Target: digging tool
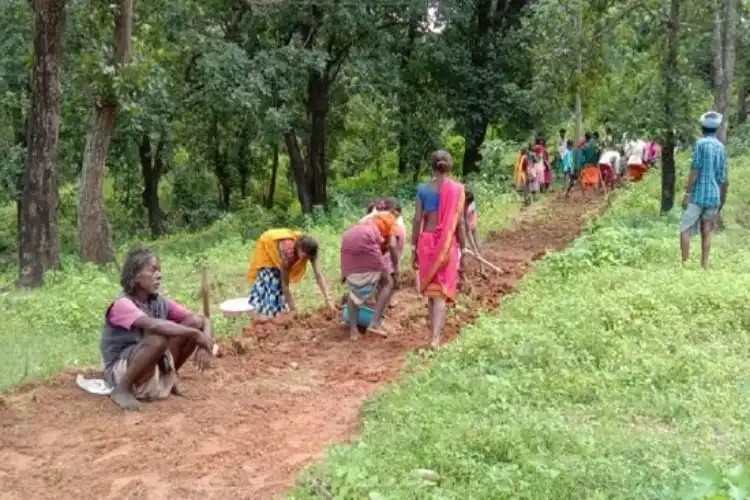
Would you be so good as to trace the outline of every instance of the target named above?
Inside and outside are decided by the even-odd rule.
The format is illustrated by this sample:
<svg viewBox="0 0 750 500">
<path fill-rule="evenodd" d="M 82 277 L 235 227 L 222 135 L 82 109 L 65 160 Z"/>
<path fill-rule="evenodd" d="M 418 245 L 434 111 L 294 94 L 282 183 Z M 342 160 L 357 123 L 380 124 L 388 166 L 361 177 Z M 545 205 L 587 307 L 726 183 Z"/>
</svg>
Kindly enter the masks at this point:
<svg viewBox="0 0 750 500">
<path fill-rule="evenodd" d="M 498 273 L 503 274 L 504 272 L 503 270 L 488 261 L 479 255 L 478 255 L 468 248 L 463 251 L 467 254 L 471 256 L 480 262 L 492 269 Z"/>
<path fill-rule="evenodd" d="M 210 319 L 209 284 L 208 286 L 207 268 L 206 264 L 202 264 L 200 274 L 200 289 L 199 294 L 201 299 L 203 316 Z M 219 349 L 218 344 L 214 343 L 212 355 L 217 356 Z"/>
</svg>

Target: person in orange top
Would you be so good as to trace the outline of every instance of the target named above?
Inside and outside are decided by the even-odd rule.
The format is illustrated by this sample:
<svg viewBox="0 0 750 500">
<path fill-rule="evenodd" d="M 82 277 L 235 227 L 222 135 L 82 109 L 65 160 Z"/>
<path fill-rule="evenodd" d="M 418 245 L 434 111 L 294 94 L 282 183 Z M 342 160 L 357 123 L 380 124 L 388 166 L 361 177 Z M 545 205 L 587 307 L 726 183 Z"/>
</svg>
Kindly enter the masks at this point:
<svg viewBox="0 0 750 500">
<path fill-rule="evenodd" d="M 375 205 L 373 211 L 344 232 L 341 245 L 341 275 L 349 290 L 347 297 L 347 304 L 350 319 L 351 339 L 356 341 L 359 337 L 356 320 L 359 312 L 359 307 L 374 298 L 375 302 L 372 321 L 367 330 L 385 337 L 390 333 L 382 321 L 382 314 L 393 293 L 395 283 L 398 277 L 398 240 L 400 233 L 398 225 L 398 215 L 395 208 L 397 204 L 387 200 L 382 200 Z M 385 263 L 385 254 L 390 256 L 390 264 Z"/>
</svg>

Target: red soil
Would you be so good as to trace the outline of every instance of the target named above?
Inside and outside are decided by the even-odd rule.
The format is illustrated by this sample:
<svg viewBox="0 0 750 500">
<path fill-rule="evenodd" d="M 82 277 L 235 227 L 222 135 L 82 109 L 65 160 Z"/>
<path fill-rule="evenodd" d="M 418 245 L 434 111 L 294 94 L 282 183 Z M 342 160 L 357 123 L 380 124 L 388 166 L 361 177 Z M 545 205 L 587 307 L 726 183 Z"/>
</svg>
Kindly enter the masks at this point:
<svg viewBox="0 0 750 500">
<path fill-rule="evenodd" d="M 377 389 L 398 377 L 406 352 L 426 346 L 429 338 L 426 320 L 426 303 L 415 292 L 413 273 L 403 273 L 397 308 L 389 310 L 387 320 L 395 334 L 387 339 L 366 335 L 357 343 L 351 343 L 340 319 L 323 310 L 286 325 L 255 325 L 240 339 L 229 340 L 222 347 L 224 356 L 215 362 L 215 368 L 204 375 L 197 374 L 189 362 L 182 374 L 183 384 L 191 391 L 188 397 L 143 405 L 141 413 L 122 413 L 107 398 L 88 395 L 75 386 L 72 373 L 63 374 L 53 380 L 28 386 L 0 402 L 0 498 L 80 498 L 258 499 L 279 496 L 292 487 L 299 471 L 320 457 L 326 445 L 343 441 L 357 431 L 360 407 Z M 495 309 L 537 258 L 568 245 L 579 235 L 588 215 L 594 215 L 603 206 L 601 198 L 563 200 L 553 194 L 547 201 L 521 213 L 514 227 L 489 236 L 484 242 L 483 255 L 502 269 L 502 274 L 490 271 L 489 279 L 482 280 L 473 263 L 469 263 L 469 306 L 452 308 L 443 341 L 453 340 L 462 326 L 473 322 L 479 310 Z"/>
</svg>

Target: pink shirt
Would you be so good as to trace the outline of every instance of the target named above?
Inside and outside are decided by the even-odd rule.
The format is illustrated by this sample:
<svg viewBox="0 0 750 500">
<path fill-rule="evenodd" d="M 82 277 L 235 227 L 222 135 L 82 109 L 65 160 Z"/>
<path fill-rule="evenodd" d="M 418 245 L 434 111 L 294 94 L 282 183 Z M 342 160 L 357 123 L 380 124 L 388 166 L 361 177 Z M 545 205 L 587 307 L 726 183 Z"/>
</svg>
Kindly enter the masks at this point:
<svg viewBox="0 0 750 500">
<path fill-rule="evenodd" d="M 109 312 L 108 319 L 112 326 L 121 328 L 127 330 L 131 330 L 134 322 L 144 316 L 148 316 L 145 312 L 138 308 L 130 298 L 126 297 L 119 297 L 113 304 Z M 168 299 L 168 315 L 167 319 L 177 323 L 181 323 L 187 319 L 191 313 L 187 308 L 174 301 Z"/>
</svg>

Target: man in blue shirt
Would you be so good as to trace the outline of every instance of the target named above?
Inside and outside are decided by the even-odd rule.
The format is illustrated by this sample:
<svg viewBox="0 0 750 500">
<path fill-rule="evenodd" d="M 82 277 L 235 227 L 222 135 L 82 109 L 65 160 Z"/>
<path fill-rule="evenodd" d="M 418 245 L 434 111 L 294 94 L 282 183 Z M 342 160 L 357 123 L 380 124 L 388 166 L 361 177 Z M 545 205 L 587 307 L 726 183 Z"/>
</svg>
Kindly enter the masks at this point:
<svg viewBox="0 0 750 500">
<path fill-rule="evenodd" d="M 723 119 L 721 114 L 709 110 L 701 118 L 703 137 L 696 142 L 693 152 L 692 165 L 688 178 L 682 205 L 685 210 L 681 222 L 680 244 L 683 264 L 689 258 L 691 237 L 700 231 L 701 237 L 701 265 L 707 269 L 713 229 L 726 186 L 726 153 L 724 145 L 717 139 L 716 133 Z"/>
</svg>

